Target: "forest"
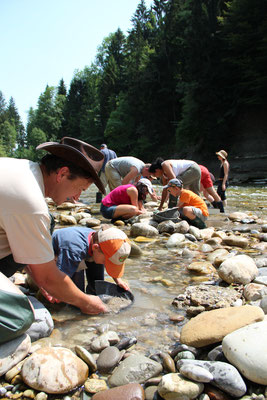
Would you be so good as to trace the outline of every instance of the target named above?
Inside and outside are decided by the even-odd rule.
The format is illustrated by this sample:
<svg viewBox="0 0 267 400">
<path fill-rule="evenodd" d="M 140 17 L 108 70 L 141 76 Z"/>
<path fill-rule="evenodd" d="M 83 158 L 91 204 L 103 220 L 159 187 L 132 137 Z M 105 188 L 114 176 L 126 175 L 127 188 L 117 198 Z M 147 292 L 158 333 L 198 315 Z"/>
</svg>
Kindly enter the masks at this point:
<svg viewBox="0 0 267 400">
<path fill-rule="evenodd" d="M 22 123 L 13 97 L 7 101 L 0 90 L 0 156 L 23 158 L 37 160 L 40 155 L 35 152 L 35 146 L 46 141 L 57 141 L 64 136 L 71 136 L 85 141 L 97 147 L 104 142 L 120 156 L 134 155 L 148 163 L 157 156 L 184 158 L 192 149 L 196 152 L 218 150 L 218 146 L 235 140 L 233 127 L 240 114 L 267 107 L 267 0 L 155 0 L 150 8 L 141 0 L 131 20 L 131 28 L 125 36 L 120 29 L 104 38 L 99 46 L 93 64 L 75 72 L 68 90 L 62 78 L 57 87 L 47 86 L 39 97 L 36 109 L 30 108 L 26 127 Z"/>
</svg>

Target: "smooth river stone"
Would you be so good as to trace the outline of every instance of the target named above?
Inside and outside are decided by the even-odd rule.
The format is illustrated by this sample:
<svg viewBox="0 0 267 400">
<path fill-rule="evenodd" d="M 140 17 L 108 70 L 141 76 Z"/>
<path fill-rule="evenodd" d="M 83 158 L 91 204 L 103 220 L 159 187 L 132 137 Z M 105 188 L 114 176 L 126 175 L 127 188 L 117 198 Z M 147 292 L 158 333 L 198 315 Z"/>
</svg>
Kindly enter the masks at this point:
<svg viewBox="0 0 267 400">
<path fill-rule="evenodd" d="M 167 247 L 170 248 L 178 246 L 183 242 L 185 241 L 185 236 L 183 234 L 179 233 L 173 233 L 169 238 L 166 244 Z"/>
<path fill-rule="evenodd" d="M 190 365 L 184 365 L 181 367 L 179 372 L 185 377 L 198 382 L 207 383 L 213 380 L 213 375 L 206 369 L 202 367 L 193 365 L 193 367 L 190 363 Z"/>
<path fill-rule="evenodd" d="M 264 311 L 259 307 L 255 306 L 245 305 L 246 306 L 234 307 L 229 307 L 203 312 L 192 319 L 182 327 L 180 341 L 185 344 L 199 348 L 211 344 L 219 342 L 228 334 L 246 325 L 256 322 L 262 321 L 264 318 Z"/>
<path fill-rule="evenodd" d="M 192 369 L 196 366 L 204 368 L 212 374 L 213 379 L 209 382 L 215 386 L 234 397 L 241 397 L 246 393 L 247 389 L 244 381 L 238 370 L 232 365 L 226 362 L 214 361 L 190 360 L 180 360 L 177 364 L 178 371 L 181 368 L 186 366 Z"/>
<path fill-rule="evenodd" d="M 263 321 L 246 326 L 231 333 L 226 336 L 225 337 L 222 342 L 222 348 L 225 356 L 230 362 L 232 364 L 236 366 L 244 376 L 253 382 L 263 385 L 267 385 L 267 356 L 266 358 L 267 350 L 267 321 Z"/>
<path fill-rule="evenodd" d="M 254 279 L 258 274 L 258 269 L 253 259 L 246 255 L 237 255 L 227 259 L 223 261 L 218 270 L 218 273 L 221 279 L 230 284 L 235 283 L 247 284 L 254 280 Z"/>
<path fill-rule="evenodd" d="M 109 384 L 111 387 L 124 385 L 130 383 L 143 383 L 147 380 L 161 373 L 163 368 L 161 364 L 149 358 L 142 355 L 131 355 L 131 356 L 123 360 L 110 377 L 109 380 Z"/>
<path fill-rule="evenodd" d="M 0 376 L 4 375 L 8 371 L 25 358 L 29 351 L 31 347 L 31 340 L 29 336 L 23 333 L 22 335 L 10 341 L 0 344 Z"/>
<path fill-rule="evenodd" d="M 92 397 L 92 400 L 143 400 L 145 399 L 144 390 L 141 385 L 140 385 L 136 383 L 131 383 L 126 385 L 125 385 L 115 388 L 110 389 L 103 392 L 100 392 L 96 394 Z"/>
<path fill-rule="evenodd" d="M 185 400 L 194 399 L 200 395 L 203 392 L 204 386 L 202 383 L 194 382 L 190 381 L 182 376 L 181 374 L 177 373 L 171 373 L 163 376 L 158 386 L 158 392 L 162 398 L 167 400 L 171 399 L 176 400 Z"/>
<path fill-rule="evenodd" d="M 54 347 L 55 348 L 46 347 L 38 350 L 26 359 L 22 368 L 21 375 L 24 382 L 29 386 L 34 389 L 48 393 L 55 394 L 59 394 L 68 392 L 84 383 L 88 376 L 88 366 L 70 350 L 66 348 Z"/>
<path fill-rule="evenodd" d="M 119 362 L 121 360 L 122 354 L 118 348 L 114 346 L 110 346 L 106 348 L 100 353 L 100 354 L 96 362 L 97 364 L 97 368 L 100 373 L 107 373 L 111 371 Z"/>
</svg>

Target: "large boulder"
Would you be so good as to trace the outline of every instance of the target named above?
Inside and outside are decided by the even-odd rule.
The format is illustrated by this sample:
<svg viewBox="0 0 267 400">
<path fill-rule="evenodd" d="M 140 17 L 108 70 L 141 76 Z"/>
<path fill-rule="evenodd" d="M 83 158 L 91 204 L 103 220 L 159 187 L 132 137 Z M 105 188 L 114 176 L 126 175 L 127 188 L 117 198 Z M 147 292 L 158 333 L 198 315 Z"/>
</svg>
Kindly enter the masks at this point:
<svg viewBox="0 0 267 400">
<path fill-rule="evenodd" d="M 32 388 L 37 390 L 52 394 L 60 394 L 68 392 L 84 383 L 88 376 L 88 366 L 69 349 L 60 347 L 46 347 L 38 350 L 26 359 L 21 370 L 21 375 L 24 382 Z"/>
<path fill-rule="evenodd" d="M 190 321 L 182 327 L 180 341 L 185 344 L 199 348 L 205 346 L 222 341 L 226 335 L 242 327 L 252 323 L 262 321 L 264 318 L 264 311 L 259 307 L 255 306 L 245 305 L 246 306 L 234 307 L 230 307 L 219 309 L 203 312 L 190 320 Z"/>
<path fill-rule="evenodd" d="M 262 321 L 241 328 L 225 336 L 222 342 L 222 349 L 225 356 L 229 361 L 233 365 L 248 379 L 256 383 L 267 386 L 267 356 L 266 358 L 267 350 L 267 321 Z"/>
<path fill-rule="evenodd" d="M 221 279 L 230 284 L 235 283 L 247 284 L 254 280 L 254 279 L 258 274 L 258 269 L 253 259 L 246 255 L 238 255 L 225 259 L 227 260 L 223 261 L 218 270 L 218 273 Z"/>
</svg>

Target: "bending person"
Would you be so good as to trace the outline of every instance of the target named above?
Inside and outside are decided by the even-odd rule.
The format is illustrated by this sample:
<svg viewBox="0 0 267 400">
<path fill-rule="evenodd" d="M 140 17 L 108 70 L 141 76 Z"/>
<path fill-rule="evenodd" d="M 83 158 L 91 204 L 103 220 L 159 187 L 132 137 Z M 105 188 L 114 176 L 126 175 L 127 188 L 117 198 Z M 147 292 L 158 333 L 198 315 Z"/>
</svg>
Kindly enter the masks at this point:
<svg viewBox="0 0 267 400">
<path fill-rule="evenodd" d="M 201 181 L 200 188 L 203 193 L 203 194 L 208 201 L 212 204 L 214 208 L 219 208 L 221 213 L 224 213 L 224 208 L 223 203 L 220 197 L 216 191 L 213 185 L 211 174 L 208 169 L 204 166 L 203 165 L 199 165 L 199 166 L 201 170 Z"/>
<path fill-rule="evenodd" d="M 219 152 L 216 152 L 217 156 L 221 163 L 220 170 L 219 181 L 220 181 L 217 188 L 217 192 L 223 202 L 224 206 L 226 206 L 226 197 L 225 193 L 227 188 L 229 184 L 228 180 L 229 172 L 229 163 L 227 160 L 228 153 L 224 150 L 220 150 Z"/>
<path fill-rule="evenodd" d="M 201 172 L 200 168 L 196 162 L 189 160 L 163 160 L 163 158 L 157 158 L 151 165 L 148 171 L 157 177 L 161 177 L 163 185 L 165 185 L 171 179 L 177 178 L 182 180 L 183 184 L 186 189 L 189 189 L 198 195 L 200 194 L 200 186 Z M 167 199 L 168 193 L 166 188 L 163 188 L 161 200 L 159 208 L 161 210 L 166 199 Z M 177 199 L 170 194 L 169 207 L 174 207 L 177 203 Z"/>
<path fill-rule="evenodd" d="M 116 188 L 109 193 L 102 201 L 101 205 L 100 210 L 103 216 L 108 219 L 115 220 L 119 218 L 128 219 L 134 216 L 142 214 L 146 212 L 145 208 L 143 207 L 143 203 L 148 193 L 152 194 L 153 190 L 151 182 L 147 178 L 142 178 L 135 184 L 122 185 Z"/>
<path fill-rule="evenodd" d="M 109 275 L 113 278 L 116 284 L 126 290 L 129 290 L 129 287 L 121 278 L 124 272 L 125 260 L 129 255 L 131 250 L 131 246 L 126 234 L 121 230 L 114 227 L 107 228 L 103 227 L 98 231 L 94 231 L 93 229 L 84 227 L 66 227 L 68 228 L 57 229 L 52 236 L 52 241 L 58 268 L 72 278 L 79 276 L 80 289 L 91 294 L 95 294 L 95 280 L 104 280 L 104 267 Z M 85 289 L 84 274 L 85 269 L 87 281 L 87 286 Z"/>
<path fill-rule="evenodd" d="M 27 160 L 0 157 L 0 195 L 1 199 L 0 218 L 0 270 L 5 276 L 10 277 L 17 271 L 26 267 L 37 285 L 51 296 L 80 308 L 85 314 L 96 314 L 107 311 L 105 304 L 96 296 L 89 296 L 78 289 L 67 275 L 58 269 L 55 261 L 50 230 L 50 216 L 45 197 L 51 197 L 56 204 L 61 204 L 69 197 L 77 200 L 81 194 L 85 190 L 94 182 L 103 193 L 104 189 L 98 175 L 103 162 L 103 155 L 100 151 L 86 143 L 76 139 L 66 137 L 61 139 L 60 143 L 54 142 L 44 143 L 38 146 L 36 150 L 44 150 L 49 153 L 42 158 L 40 164 Z"/>
<path fill-rule="evenodd" d="M 150 164 L 146 164 L 142 161 L 134 157 L 129 156 L 127 157 L 119 157 L 111 160 L 107 162 L 105 169 L 105 173 L 108 183 L 109 187 L 111 191 L 120 185 L 124 185 L 128 184 L 132 182 L 136 182 L 141 176 L 148 177 L 150 174 L 148 170 Z"/>
</svg>

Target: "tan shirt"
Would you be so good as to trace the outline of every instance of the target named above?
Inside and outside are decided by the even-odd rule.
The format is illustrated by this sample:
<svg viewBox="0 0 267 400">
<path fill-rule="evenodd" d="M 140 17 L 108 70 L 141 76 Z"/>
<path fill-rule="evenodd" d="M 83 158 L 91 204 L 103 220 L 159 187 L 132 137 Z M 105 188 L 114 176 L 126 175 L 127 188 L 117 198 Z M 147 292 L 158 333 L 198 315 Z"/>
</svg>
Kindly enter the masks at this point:
<svg viewBox="0 0 267 400">
<path fill-rule="evenodd" d="M 41 170 L 38 164 L 27 160 L 0 157 L 0 260 L 9 254 L 13 254 L 14 260 L 19 263 L 26 264 L 40 264 L 48 262 L 54 259 L 54 254 L 49 230 L 50 228 L 50 218 L 47 205 L 44 196 L 44 185 Z"/>
</svg>

